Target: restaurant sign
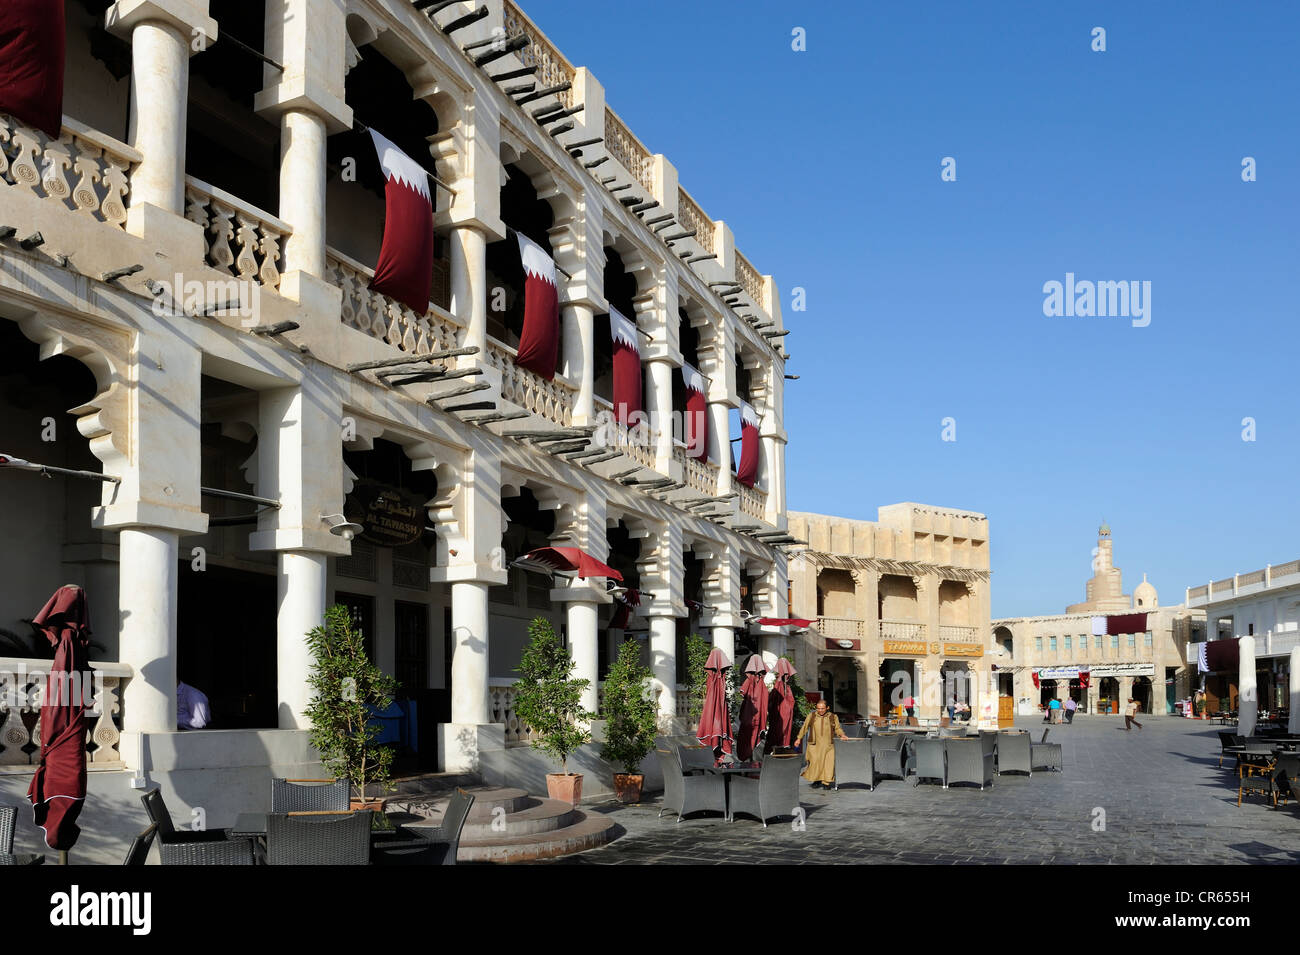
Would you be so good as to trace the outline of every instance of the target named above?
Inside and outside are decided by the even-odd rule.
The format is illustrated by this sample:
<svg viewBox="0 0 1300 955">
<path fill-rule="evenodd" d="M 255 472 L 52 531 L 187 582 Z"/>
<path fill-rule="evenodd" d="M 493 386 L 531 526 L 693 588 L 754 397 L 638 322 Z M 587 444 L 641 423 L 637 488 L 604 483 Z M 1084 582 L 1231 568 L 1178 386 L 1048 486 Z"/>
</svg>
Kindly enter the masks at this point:
<svg viewBox="0 0 1300 955">
<path fill-rule="evenodd" d="M 1074 679 L 1078 678 L 1080 672 L 1080 668 L 1076 666 L 1070 666 L 1066 667 L 1062 667 L 1040 668 L 1035 671 L 1041 679 Z"/>
<path fill-rule="evenodd" d="M 1155 667 L 1153 663 L 1121 663 L 1119 664 L 1101 664 L 1093 665 L 1090 669 L 1093 677 L 1146 676 L 1155 676 Z"/>
<path fill-rule="evenodd" d="M 984 651 L 983 645 L 978 643 L 945 643 L 943 646 L 943 655 L 950 656 L 981 657 Z"/>
<path fill-rule="evenodd" d="M 427 520 L 425 496 L 410 491 L 373 481 L 358 480 L 348 497 L 345 507 L 345 515 L 349 521 L 362 525 L 361 538 L 379 546 L 398 547 L 419 540 L 424 533 Z"/>
<path fill-rule="evenodd" d="M 925 641 L 908 641 L 886 640 L 883 645 L 883 654 L 926 655 L 928 651 Z"/>
<path fill-rule="evenodd" d="M 861 651 L 861 640 L 842 638 L 838 639 L 834 638 L 824 638 L 825 645 L 825 649 L 830 650 L 844 650 Z"/>
</svg>

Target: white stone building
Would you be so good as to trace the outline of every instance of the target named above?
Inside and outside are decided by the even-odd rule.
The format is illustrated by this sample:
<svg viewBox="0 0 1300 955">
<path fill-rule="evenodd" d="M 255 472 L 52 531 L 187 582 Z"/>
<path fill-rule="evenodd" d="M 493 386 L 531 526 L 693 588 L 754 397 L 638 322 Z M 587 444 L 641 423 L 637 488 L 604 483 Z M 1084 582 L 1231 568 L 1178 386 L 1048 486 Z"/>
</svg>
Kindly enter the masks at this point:
<svg viewBox="0 0 1300 955">
<path fill-rule="evenodd" d="M 701 211 L 664 155 L 650 153 L 607 104 L 598 79 L 564 57 L 510 0 L 486 0 L 486 16 L 457 25 L 475 5 L 438 3 L 432 17 L 405 0 L 119 0 L 69 0 L 64 132 L 57 140 L 0 115 L 0 223 L 15 230 L 0 246 L 0 451 L 37 463 L 102 473 L 115 483 L 2 469 L 0 626 L 17 634 L 59 584 L 86 587 L 109 704 L 98 728 L 92 789 L 133 815 L 118 825 L 87 811 L 89 825 L 126 835 L 140 818 L 131 780 L 161 784 L 176 813 L 202 803 L 215 827 L 265 793 L 267 776 L 311 773 L 304 724 L 309 662 L 304 637 L 332 602 L 347 602 L 367 629 L 378 664 L 398 676 L 421 716 L 420 765 L 487 771 L 522 740 L 507 693 L 531 617 L 544 615 L 562 627 L 581 676 L 597 680 L 622 634 L 608 627 L 614 607 L 602 579 L 551 582 L 509 566 L 524 551 L 556 541 L 581 547 L 647 594 L 628 628 L 642 635 L 665 715 L 676 712 L 683 635 L 697 629 L 731 654 L 743 616 L 786 616 L 782 317 L 776 284 L 742 256 L 728 227 Z M 385 219 L 384 184 L 365 126 L 382 132 L 437 177 L 432 303 L 424 314 L 368 289 Z M 650 440 L 609 450 L 542 440 L 540 433 L 594 426 L 611 405 L 608 311 L 616 308 L 639 328 Z M 562 335 L 554 380 L 516 366 L 524 281 L 512 229 L 549 248 L 558 269 Z M 414 538 L 391 546 L 336 535 L 378 491 L 416 505 Z M 12 707 L 0 709 L 0 795 L 20 799 L 30 775 L 30 725 Z M 708 460 L 691 457 L 671 421 L 685 409 L 684 363 L 707 378 Z M 408 384 L 351 366 L 451 350 L 443 379 Z M 752 489 L 734 480 L 729 449 L 743 404 L 758 415 L 759 469 Z M 175 693 L 178 675 L 210 695 L 217 729 L 178 734 Z M 783 629 L 755 635 L 769 655 L 784 650 Z M 720 139 L 718 162 L 736 156 Z"/>
</svg>

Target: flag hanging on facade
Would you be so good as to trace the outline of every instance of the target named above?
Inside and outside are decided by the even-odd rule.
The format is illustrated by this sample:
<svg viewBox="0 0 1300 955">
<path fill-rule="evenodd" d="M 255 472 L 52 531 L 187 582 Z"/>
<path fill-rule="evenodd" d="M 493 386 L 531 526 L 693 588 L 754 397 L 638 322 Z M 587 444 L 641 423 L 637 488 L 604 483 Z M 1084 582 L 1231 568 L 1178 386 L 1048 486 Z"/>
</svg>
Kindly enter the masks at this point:
<svg viewBox="0 0 1300 955">
<path fill-rule="evenodd" d="M 642 411 L 642 371 L 637 329 L 635 325 L 611 307 L 609 316 L 613 353 L 613 402 L 616 419 L 621 425 L 627 426 L 631 414 Z"/>
<path fill-rule="evenodd" d="M 555 262 L 544 249 L 516 231 L 522 264 L 525 272 L 525 309 L 523 327 L 515 361 L 516 365 L 533 371 L 547 380 L 553 379 L 558 355 L 559 332 L 558 293 Z"/>
<path fill-rule="evenodd" d="M 753 487 L 757 477 L 759 457 L 758 417 L 751 406 L 742 402 L 740 407 L 741 419 L 741 455 L 736 474 L 737 481 L 748 487 Z"/>
<path fill-rule="evenodd" d="M 54 138 L 61 134 L 65 45 L 65 17 L 63 0 L 5 0 L 0 5 L 0 113 L 6 113 Z"/>
<path fill-rule="evenodd" d="M 706 387 L 705 379 L 698 370 L 684 362 L 682 371 L 686 394 L 686 419 L 684 433 L 688 454 L 695 459 L 706 460 L 708 456 L 708 425 Z"/>
<path fill-rule="evenodd" d="M 374 129 L 370 131 L 385 178 L 386 213 L 380 256 L 369 288 L 403 303 L 421 315 L 428 311 L 434 252 L 433 206 L 427 171 Z"/>
<path fill-rule="evenodd" d="M 1106 618 L 1108 635 L 1144 633 L 1147 629 L 1147 613 L 1137 613 L 1135 614 L 1125 614 L 1111 615 Z"/>
</svg>

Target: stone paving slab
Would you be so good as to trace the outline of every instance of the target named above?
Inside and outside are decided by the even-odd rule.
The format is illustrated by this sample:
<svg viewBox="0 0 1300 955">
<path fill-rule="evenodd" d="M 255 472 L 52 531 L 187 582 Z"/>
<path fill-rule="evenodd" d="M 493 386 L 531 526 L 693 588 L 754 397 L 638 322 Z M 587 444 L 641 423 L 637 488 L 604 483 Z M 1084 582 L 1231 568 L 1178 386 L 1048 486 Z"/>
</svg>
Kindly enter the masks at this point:
<svg viewBox="0 0 1300 955">
<path fill-rule="evenodd" d="M 1143 730 L 1124 731 L 1122 717 L 1079 715 L 1072 725 L 1053 726 L 1048 740 L 1063 744 L 1064 771 L 995 777 L 993 788 L 951 787 L 886 779 L 873 792 L 858 788 L 825 793 L 801 782 L 800 803 L 806 815 L 804 831 L 796 831 L 789 820 L 770 822 L 768 828 L 744 816 L 729 824 L 718 815 L 695 814 L 679 823 L 671 814 L 658 819 L 659 798 L 628 808 L 609 801 L 583 806 L 586 811 L 604 814 L 624 831 L 610 845 L 557 861 L 572 864 L 1049 864 L 1294 864 L 1300 861 L 1300 809 L 1294 801 L 1276 810 L 1259 795 L 1236 807 L 1236 777 L 1229 758 L 1220 770 L 1218 726 L 1174 717 L 1146 717 Z M 1028 717 L 1016 723 L 1039 739 L 1044 725 Z"/>
</svg>

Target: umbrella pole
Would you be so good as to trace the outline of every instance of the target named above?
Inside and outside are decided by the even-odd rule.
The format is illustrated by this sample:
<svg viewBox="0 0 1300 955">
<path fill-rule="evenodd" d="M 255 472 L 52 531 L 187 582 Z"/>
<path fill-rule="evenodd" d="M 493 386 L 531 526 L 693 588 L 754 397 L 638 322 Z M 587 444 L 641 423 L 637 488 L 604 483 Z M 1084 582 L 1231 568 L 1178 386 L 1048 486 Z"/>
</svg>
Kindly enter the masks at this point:
<svg viewBox="0 0 1300 955">
<path fill-rule="evenodd" d="M 59 864 L 63 866 L 68 866 L 68 850 L 59 850 Z"/>
</svg>

